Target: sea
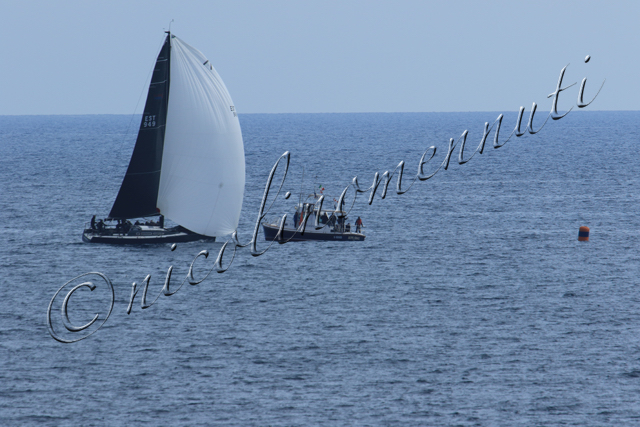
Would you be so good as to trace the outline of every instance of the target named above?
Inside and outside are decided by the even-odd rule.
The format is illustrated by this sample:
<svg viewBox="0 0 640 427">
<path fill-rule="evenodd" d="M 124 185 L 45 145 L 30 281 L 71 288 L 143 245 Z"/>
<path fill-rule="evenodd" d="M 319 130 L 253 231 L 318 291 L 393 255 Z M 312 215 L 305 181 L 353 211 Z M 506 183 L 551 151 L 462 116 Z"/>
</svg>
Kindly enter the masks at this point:
<svg viewBox="0 0 640 427">
<path fill-rule="evenodd" d="M 240 114 L 246 157 L 246 184 L 237 242 L 248 244 L 261 220 L 293 215 L 295 204 L 313 194 L 323 194 L 330 207 L 345 188 L 349 223 L 362 218 L 366 239 L 362 242 L 266 242 L 259 226 L 255 257 L 247 246 L 226 245 L 221 262 L 226 272 L 210 271 L 229 235 L 214 242 L 121 246 L 82 243 L 81 232 L 92 216 L 107 217 L 123 178 L 134 146 L 140 115 L 0 116 L 0 426 L 343 426 L 640 426 L 640 164 L 637 153 L 640 136 L 640 111 L 581 111 L 548 123 L 537 133 L 514 137 L 495 150 L 493 132 L 471 160 L 459 165 L 460 136 L 468 129 L 463 159 L 467 160 L 479 146 L 485 125 L 504 113 L 498 144 L 503 144 L 516 125 L 517 112 L 310 114 Z M 291 156 L 278 162 L 263 218 L 258 215 L 270 171 L 285 152 Z M 383 180 L 369 204 L 372 183 L 387 171 L 393 175 L 382 200 Z M 590 228 L 589 241 L 577 241 L 582 225 Z M 400 196 L 396 191 L 400 161 L 404 162 Z M 162 292 L 170 266 L 172 270 L 168 297 Z M 533 127 L 542 125 L 545 115 L 537 111 Z M 64 326 L 79 328 L 97 318 L 88 328 L 73 333 Z M 451 137 L 456 144 L 444 169 Z M 354 193 L 354 177 L 363 193 Z M 134 281 L 138 290 L 130 304 Z M 146 299 L 142 294 L 149 275 Z"/>
</svg>

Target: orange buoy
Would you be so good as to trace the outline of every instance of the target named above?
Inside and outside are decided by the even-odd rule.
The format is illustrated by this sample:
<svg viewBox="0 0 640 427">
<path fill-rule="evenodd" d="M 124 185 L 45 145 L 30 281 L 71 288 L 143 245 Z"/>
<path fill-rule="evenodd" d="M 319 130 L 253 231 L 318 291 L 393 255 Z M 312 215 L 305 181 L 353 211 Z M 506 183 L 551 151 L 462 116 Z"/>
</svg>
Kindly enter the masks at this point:
<svg viewBox="0 0 640 427">
<path fill-rule="evenodd" d="M 590 230 L 589 227 L 584 226 L 580 226 L 582 227 L 579 227 L 578 241 L 589 241 L 589 234 Z"/>
</svg>

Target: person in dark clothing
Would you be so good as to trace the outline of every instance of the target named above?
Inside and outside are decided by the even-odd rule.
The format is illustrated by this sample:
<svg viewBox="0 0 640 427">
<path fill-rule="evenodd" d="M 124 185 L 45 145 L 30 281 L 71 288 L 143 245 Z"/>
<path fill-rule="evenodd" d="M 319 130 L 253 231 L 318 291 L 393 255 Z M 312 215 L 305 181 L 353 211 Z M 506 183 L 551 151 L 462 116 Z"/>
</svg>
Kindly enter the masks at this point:
<svg viewBox="0 0 640 427">
<path fill-rule="evenodd" d="M 361 228 L 363 224 L 361 219 L 362 218 L 358 217 L 355 223 L 356 225 L 356 232 L 359 233 L 361 232 Z"/>
<path fill-rule="evenodd" d="M 159 217 L 159 223 L 158 225 L 162 228 L 164 228 L 164 217 L 165 216 L 161 215 Z"/>
<path fill-rule="evenodd" d="M 298 225 L 299 218 L 299 214 L 297 210 L 296 211 L 294 215 L 294 227 L 297 227 Z"/>
<path fill-rule="evenodd" d="M 91 219 L 91 229 L 96 229 L 96 215 L 93 215 Z"/>
</svg>

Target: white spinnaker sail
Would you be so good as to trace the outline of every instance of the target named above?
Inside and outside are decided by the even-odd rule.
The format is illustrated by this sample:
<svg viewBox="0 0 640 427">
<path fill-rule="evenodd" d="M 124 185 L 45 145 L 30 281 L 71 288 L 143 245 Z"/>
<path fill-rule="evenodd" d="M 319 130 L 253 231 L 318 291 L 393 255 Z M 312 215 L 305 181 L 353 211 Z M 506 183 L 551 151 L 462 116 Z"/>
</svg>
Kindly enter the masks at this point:
<svg viewBox="0 0 640 427">
<path fill-rule="evenodd" d="M 242 205 L 245 180 L 245 164 L 243 142 L 238 118 L 231 98 L 222 80 L 201 52 L 174 36 L 171 41 L 170 87 L 160 182 L 157 205 L 163 215 L 190 230 L 208 236 L 219 236 L 232 233 L 237 227 Z"/>
</svg>

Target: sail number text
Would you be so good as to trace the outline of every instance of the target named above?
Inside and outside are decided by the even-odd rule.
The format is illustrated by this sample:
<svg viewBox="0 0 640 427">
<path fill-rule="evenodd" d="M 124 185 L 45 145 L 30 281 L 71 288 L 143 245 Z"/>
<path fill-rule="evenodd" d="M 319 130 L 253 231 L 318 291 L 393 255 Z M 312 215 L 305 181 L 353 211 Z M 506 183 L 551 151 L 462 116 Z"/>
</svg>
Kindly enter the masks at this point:
<svg viewBox="0 0 640 427">
<path fill-rule="evenodd" d="M 144 116 L 143 127 L 154 127 L 156 124 L 156 115 L 151 115 L 147 116 Z"/>
</svg>

